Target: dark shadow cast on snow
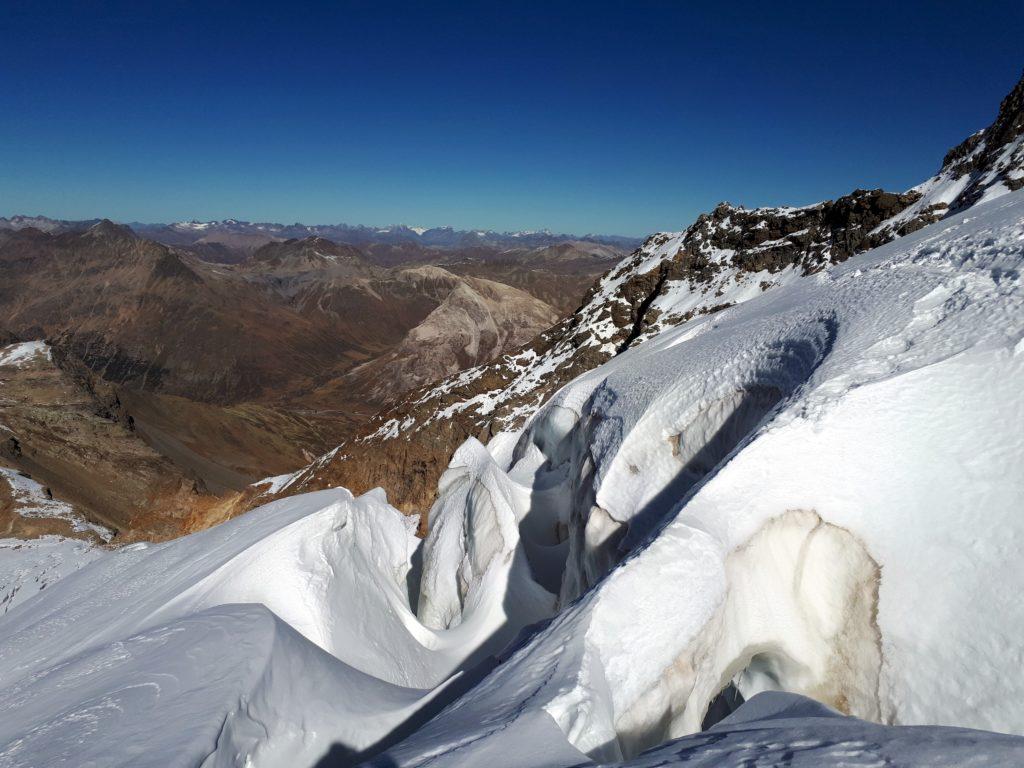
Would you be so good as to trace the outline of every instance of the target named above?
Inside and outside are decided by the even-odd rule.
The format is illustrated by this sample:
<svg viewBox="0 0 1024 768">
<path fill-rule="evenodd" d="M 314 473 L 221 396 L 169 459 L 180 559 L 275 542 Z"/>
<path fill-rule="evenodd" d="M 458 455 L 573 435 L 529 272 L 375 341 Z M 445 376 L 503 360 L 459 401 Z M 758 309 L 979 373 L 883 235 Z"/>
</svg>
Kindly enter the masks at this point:
<svg viewBox="0 0 1024 768">
<path fill-rule="evenodd" d="M 398 764 L 387 752 L 417 732 L 450 705 L 463 697 L 550 623 L 551 618 L 520 628 L 496 653 L 493 644 L 510 631 L 508 621 L 494 631 L 460 666 L 446 682 L 442 683 L 443 689 L 413 714 L 371 745 L 359 751 L 340 743 L 333 744 L 326 754 L 315 764 L 315 768 L 354 768 L 358 766 L 371 766 L 375 768 L 397 768 Z M 513 571 L 527 557 L 521 546 L 514 551 Z M 504 597 L 506 614 L 515 614 L 507 593 Z M 418 548 L 420 564 L 414 567 L 422 568 L 422 545 Z"/>
<path fill-rule="evenodd" d="M 839 328 L 833 318 L 825 318 L 820 321 L 823 338 L 808 337 L 783 341 L 768 351 L 764 367 L 751 373 L 744 384 L 738 385 L 734 391 L 704 405 L 696 417 L 674 440 L 673 450 L 681 457 L 684 463 L 673 479 L 631 518 L 628 531 L 619 544 L 620 555 L 624 557 L 650 543 L 701 486 L 712 478 L 749 440 L 762 424 L 774 416 L 781 406 L 803 387 L 832 349 Z M 690 447 L 700 435 L 700 445 L 690 454 Z"/>
<path fill-rule="evenodd" d="M 499 658 L 489 656 L 471 668 L 462 672 L 449 682 L 443 691 L 375 743 L 361 750 L 356 750 L 336 742 L 322 759 L 316 763 L 315 768 L 351 768 L 364 765 L 380 768 L 394 768 L 398 764 L 384 752 L 415 733 L 444 709 L 478 684 L 499 664 Z"/>
</svg>

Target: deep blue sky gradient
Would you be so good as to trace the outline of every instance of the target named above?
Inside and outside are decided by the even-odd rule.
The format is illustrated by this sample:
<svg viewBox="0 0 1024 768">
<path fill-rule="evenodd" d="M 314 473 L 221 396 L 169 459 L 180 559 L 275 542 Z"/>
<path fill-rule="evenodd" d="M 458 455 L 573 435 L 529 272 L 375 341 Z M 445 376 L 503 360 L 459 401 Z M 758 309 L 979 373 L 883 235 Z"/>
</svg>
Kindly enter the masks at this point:
<svg viewBox="0 0 1024 768">
<path fill-rule="evenodd" d="M 150 221 L 222 218 L 314 223 L 336 222 L 641 234 L 683 226 L 722 199 L 748 205 L 809 203 L 865 186 L 902 190 L 933 174 L 947 148 L 988 123 L 1024 66 L 1024 2 L 819 2 L 803 4 L 626 2 L 618 3 L 144 3 L 10 2 L 0 11 L 0 215 L 19 213 Z"/>
</svg>

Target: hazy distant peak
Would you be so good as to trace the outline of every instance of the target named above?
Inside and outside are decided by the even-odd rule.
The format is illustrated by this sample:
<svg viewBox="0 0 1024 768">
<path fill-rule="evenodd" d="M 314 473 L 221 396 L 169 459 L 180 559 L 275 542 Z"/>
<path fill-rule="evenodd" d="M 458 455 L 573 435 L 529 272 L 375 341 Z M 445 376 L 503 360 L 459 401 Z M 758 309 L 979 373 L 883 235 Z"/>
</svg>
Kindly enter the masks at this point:
<svg viewBox="0 0 1024 768">
<path fill-rule="evenodd" d="M 86 230 L 84 234 L 91 237 L 137 239 L 136 235 L 129 227 L 117 224 L 108 219 L 104 218 L 94 224 Z"/>
</svg>

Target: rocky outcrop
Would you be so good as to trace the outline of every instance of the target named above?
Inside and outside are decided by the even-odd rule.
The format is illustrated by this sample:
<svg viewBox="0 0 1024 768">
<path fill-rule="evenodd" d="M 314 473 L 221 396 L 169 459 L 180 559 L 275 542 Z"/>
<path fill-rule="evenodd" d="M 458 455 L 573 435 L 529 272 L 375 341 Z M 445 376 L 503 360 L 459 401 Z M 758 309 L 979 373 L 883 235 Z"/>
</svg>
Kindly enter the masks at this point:
<svg viewBox="0 0 1024 768">
<path fill-rule="evenodd" d="M 1024 76 L 1001 102 L 996 119 L 990 126 L 972 135 L 948 152 L 938 174 L 911 190 L 921 196 L 919 200 L 889 221 L 884 228 L 898 235 L 903 234 L 981 202 L 1024 187 Z"/>
<path fill-rule="evenodd" d="M 1024 90 L 1023 77 L 1002 102 L 996 119 L 991 126 L 969 138 L 949 152 L 944 159 L 942 171 L 956 178 L 968 177 L 971 181 L 950 205 L 950 210 L 954 212 L 969 207 L 982 199 L 994 186 L 1001 185 L 1012 192 L 1024 187 Z"/>
</svg>

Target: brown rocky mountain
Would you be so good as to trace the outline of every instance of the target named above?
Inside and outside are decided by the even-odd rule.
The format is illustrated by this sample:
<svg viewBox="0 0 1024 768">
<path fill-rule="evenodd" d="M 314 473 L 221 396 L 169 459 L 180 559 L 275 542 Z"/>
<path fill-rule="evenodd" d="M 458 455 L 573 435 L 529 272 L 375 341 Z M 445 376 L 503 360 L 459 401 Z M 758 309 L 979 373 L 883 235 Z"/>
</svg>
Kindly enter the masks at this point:
<svg viewBox="0 0 1024 768">
<path fill-rule="evenodd" d="M 390 269 L 370 263 L 357 248 L 316 237 L 265 244 L 239 265 L 212 264 L 183 251 L 138 237 L 131 230 L 104 220 L 83 231 L 43 232 L 30 226 L 0 230 L 0 327 L 9 328 L 3 341 L 47 339 L 47 409 L 27 399 L 6 402 L 10 439 L 23 446 L 16 462 L 12 453 L 0 466 L 37 475 L 81 514 L 118 532 L 133 531 L 160 538 L 186 531 L 218 505 L 212 495 L 236 491 L 260 477 L 295 469 L 344 439 L 379 406 L 409 390 L 514 349 L 557 320 L 557 312 L 546 303 L 513 286 L 432 266 Z M 145 469 L 137 483 L 102 480 L 119 499 L 95 491 L 85 470 L 66 462 L 76 452 L 98 465 L 128 460 Z M 88 427 L 70 431 L 55 414 L 77 410 L 95 417 Z M 35 364 L 15 371 L 19 380 L 44 375 Z M 121 446 L 131 443 L 142 458 L 126 455 Z M 65 456 L 40 464 L 31 456 Z M 136 502 L 153 514 L 140 515 Z"/>
<path fill-rule="evenodd" d="M 375 291 L 383 296 L 391 292 L 383 283 L 401 275 L 397 268 L 436 266 L 453 274 L 483 278 L 520 289 L 549 305 L 561 314 L 567 314 L 576 308 L 596 278 L 627 254 L 619 247 L 584 241 L 566 241 L 550 246 L 499 250 L 485 246 L 448 249 L 429 248 L 415 243 L 351 245 L 335 243 L 320 236 L 268 243 L 238 264 L 240 269 L 260 280 L 272 273 L 276 288 L 303 305 L 331 304 L 331 311 L 348 312 L 353 319 L 366 316 L 355 294 L 337 295 L 338 286 L 358 281 L 364 287 L 373 282 Z M 405 302 L 408 298 L 399 287 L 392 285 Z M 310 290 L 301 296 L 304 287 Z"/>
<path fill-rule="evenodd" d="M 319 238 L 308 238 L 265 245 L 235 269 L 254 285 L 258 285 L 303 316 L 331 328 L 338 335 L 371 345 L 375 356 L 355 366 L 338 370 L 338 376 L 310 396 L 318 401 L 342 391 L 356 391 L 376 402 L 385 403 L 407 391 L 520 346 L 559 318 L 551 306 L 524 291 L 496 281 L 458 275 L 437 266 L 385 269 L 369 263 L 358 249 Z"/>
<path fill-rule="evenodd" d="M 849 257 L 909 233 L 969 205 L 1021 187 L 1024 182 L 1024 78 L 1003 101 L 995 122 L 947 153 L 938 175 L 902 194 L 860 189 L 840 198 L 810 206 L 748 209 L 723 203 L 679 233 L 658 233 L 601 278 L 578 310 L 538 336 L 524 349 L 417 391 L 375 417 L 350 441 L 313 462 L 276 493 L 282 496 L 340 484 L 358 493 L 380 485 L 393 504 L 424 519 L 435 494 L 438 480 L 455 448 L 472 435 L 484 442 L 499 431 L 518 429 L 546 398 L 566 382 L 669 326 L 724 309 L 786 282 L 802 278 Z M 265 491 L 257 500 L 262 503 L 273 495 Z"/>
<path fill-rule="evenodd" d="M 151 447 L 102 403 L 103 397 L 92 389 L 93 379 L 85 370 L 77 378 L 56 365 L 47 346 L 40 342 L 11 343 L 0 349 L 0 470 L 0 530 L 6 535 L 25 537 L 47 533 L 107 538 L 108 533 L 130 531 L 141 538 L 164 538 L 182 533 L 191 515 L 212 513 L 223 501 L 201 491 L 199 483 Z"/>
<path fill-rule="evenodd" d="M 365 393 L 375 402 L 386 403 L 406 392 L 475 365 L 477 360 L 491 360 L 502 353 L 522 346 L 540 330 L 553 324 L 560 317 L 552 307 L 527 293 L 499 282 L 468 276 L 460 276 L 438 267 L 427 266 L 400 270 L 393 279 L 399 284 L 415 286 L 417 296 L 436 296 L 440 301 L 391 350 L 356 368 L 325 388 L 328 393 L 347 388 Z"/>
<path fill-rule="evenodd" d="M 129 230 L 103 221 L 86 231 L 49 235 L 30 228 L 0 234 L 0 323 L 24 339 L 50 339 L 56 361 L 78 362 L 99 379 L 115 388 L 139 431 L 215 491 L 238 486 L 269 471 L 283 470 L 329 447 L 342 427 L 358 416 L 341 406 L 325 427 L 287 404 L 288 399 L 328 379 L 336 366 L 357 363 L 372 354 L 372 348 L 310 320 L 268 297 L 240 276 L 167 247 L 134 236 Z"/>
<path fill-rule="evenodd" d="M 134 236 L 130 230 L 104 221 L 84 232 L 47 235 L 32 229 L 0 234 L 0 323 L 24 338 L 55 338 L 64 349 L 111 383 L 214 402 L 229 402 L 257 396 L 269 391 L 300 388 L 314 379 L 319 360 L 328 357 L 359 359 L 364 351 L 282 306 L 266 300 L 261 292 L 233 273 L 209 266 L 167 247 Z"/>
<path fill-rule="evenodd" d="M 363 347 L 364 351 L 357 362 L 362 362 L 399 342 L 409 330 L 424 319 L 440 301 L 435 292 L 420 293 L 411 285 L 394 279 L 391 271 L 371 264 L 357 248 L 316 237 L 267 244 L 256 250 L 250 258 L 234 267 L 233 271 L 250 285 L 257 287 L 270 299 L 312 322 Z"/>
<path fill-rule="evenodd" d="M 552 306 L 562 315 L 567 315 L 578 308 L 586 293 L 600 275 L 628 254 L 618 247 L 586 241 L 568 241 L 534 249 L 511 249 L 483 258 L 461 257 L 455 260 L 442 261 L 438 264 L 453 273 L 487 278 L 522 289 Z"/>
</svg>

